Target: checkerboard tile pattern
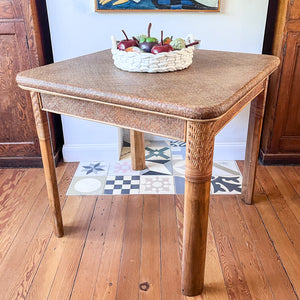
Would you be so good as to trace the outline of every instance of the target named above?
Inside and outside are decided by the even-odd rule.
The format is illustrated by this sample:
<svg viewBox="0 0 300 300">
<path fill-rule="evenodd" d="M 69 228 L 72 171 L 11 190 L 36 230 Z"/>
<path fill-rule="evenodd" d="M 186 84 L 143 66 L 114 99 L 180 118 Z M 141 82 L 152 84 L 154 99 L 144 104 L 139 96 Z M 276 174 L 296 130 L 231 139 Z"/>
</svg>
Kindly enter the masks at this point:
<svg viewBox="0 0 300 300">
<path fill-rule="evenodd" d="M 123 176 L 117 175 L 119 176 L 113 176 L 109 175 L 108 177 L 107 175 L 106 183 L 104 189 L 104 194 L 108 195 L 109 194 L 113 195 L 128 194 L 139 194 L 140 184 L 140 176 L 134 176 L 126 175 L 128 176 Z"/>
<path fill-rule="evenodd" d="M 109 194 L 113 195 L 122 194 L 184 194 L 185 157 L 186 147 L 185 143 L 176 141 L 168 141 L 152 142 L 146 141 L 145 144 L 146 169 L 141 171 L 135 171 L 131 169 L 130 145 L 126 144 L 122 150 L 121 156 L 119 161 L 109 163 L 104 160 L 93 162 L 80 162 L 77 170 L 67 192 L 68 195 L 84 195 Z M 213 174 L 211 182 L 211 193 L 216 194 L 237 194 L 241 193 L 242 176 L 235 161 L 218 161 L 213 163 Z"/>
</svg>

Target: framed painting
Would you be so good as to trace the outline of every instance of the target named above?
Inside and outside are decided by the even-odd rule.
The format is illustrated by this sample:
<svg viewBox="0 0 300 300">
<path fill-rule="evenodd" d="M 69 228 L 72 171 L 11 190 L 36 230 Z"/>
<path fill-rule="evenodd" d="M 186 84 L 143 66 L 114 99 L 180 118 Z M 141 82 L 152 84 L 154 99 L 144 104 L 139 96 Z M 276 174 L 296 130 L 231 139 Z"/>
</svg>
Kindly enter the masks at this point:
<svg viewBox="0 0 300 300">
<path fill-rule="evenodd" d="M 124 10 L 131 11 L 145 10 L 170 11 L 215 11 L 213 12 L 220 11 L 220 0 L 95 0 L 96 7 L 96 11 L 120 11 Z"/>
</svg>

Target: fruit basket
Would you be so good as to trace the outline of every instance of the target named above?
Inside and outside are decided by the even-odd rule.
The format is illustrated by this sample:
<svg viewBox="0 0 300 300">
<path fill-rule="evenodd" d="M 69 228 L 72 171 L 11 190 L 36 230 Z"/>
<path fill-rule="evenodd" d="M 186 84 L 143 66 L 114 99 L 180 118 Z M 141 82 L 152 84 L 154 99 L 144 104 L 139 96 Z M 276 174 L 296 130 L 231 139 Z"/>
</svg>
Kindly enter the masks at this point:
<svg viewBox="0 0 300 300">
<path fill-rule="evenodd" d="M 159 54 L 128 52 L 119 50 L 117 47 L 117 43 L 116 38 L 112 35 L 112 47 L 111 51 L 112 53 L 115 66 L 120 69 L 131 72 L 146 72 L 150 73 L 165 72 L 170 72 L 184 69 L 188 67 L 192 64 L 194 46 L 175 51 L 158 53 Z M 189 34 L 186 39 L 186 43 L 194 43 L 194 38 L 192 34 Z"/>
</svg>

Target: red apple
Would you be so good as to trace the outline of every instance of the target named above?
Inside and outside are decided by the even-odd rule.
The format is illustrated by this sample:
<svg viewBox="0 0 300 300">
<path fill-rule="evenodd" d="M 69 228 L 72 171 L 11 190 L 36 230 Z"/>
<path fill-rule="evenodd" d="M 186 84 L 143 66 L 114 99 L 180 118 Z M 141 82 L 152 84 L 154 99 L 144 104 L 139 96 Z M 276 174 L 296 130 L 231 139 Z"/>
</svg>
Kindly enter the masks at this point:
<svg viewBox="0 0 300 300">
<path fill-rule="evenodd" d="M 125 49 L 130 48 L 128 47 L 138 46 L 138 42 L 136 40 L 132 39 L 128 39 L 128 37 L 123 29 L 122 31 L 126 39 L 121 41 L 118 43 L 118 47 L 116 47 L 120 50 L 125 51 Z"/>
<path fill-rule="evenodd" d="M 163 52 L 168 52 L 173 51 L 173 47 L 170 45 L 165 43 L 164 45 L 163 40 L 163 31 L 161 31 L 161 43 L 156 45 L 152 47 L 151 52 L 151 53 L 156 54 Z"/>
</svg>

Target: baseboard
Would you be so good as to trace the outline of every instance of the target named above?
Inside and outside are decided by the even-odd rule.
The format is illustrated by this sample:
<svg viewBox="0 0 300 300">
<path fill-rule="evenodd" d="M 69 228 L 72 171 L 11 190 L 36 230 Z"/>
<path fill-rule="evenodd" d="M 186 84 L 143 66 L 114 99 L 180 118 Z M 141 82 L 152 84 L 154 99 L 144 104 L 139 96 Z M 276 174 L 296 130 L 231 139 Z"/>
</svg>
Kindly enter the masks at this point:
<svg viewBox="0 0 300 300">
<path fill-rule="evenodd" d="M 115 161 L 119 159 L 120 155 L 120 147 L 116 144 L 105 144 L 95 145 L 89 144 L 81 145 L 63 145 L 63 159 L 65 162 L 69 162 L 92 161 L 99 161 L 103 160 L 108 161 Z"/>
<path fill-rule="evenodd" d="M 300 164 L 300 153 L 275 153 L 277 154 L 271 153 L 264 153 L 262 149 L 260 149 L 259 158 L 260 162 L 264 165 L 289 165 Z"/>
<path fill-rule="evenodd" d="M 23 157 L 19 156 L 21 157 L 0 157 L 0 168 L 42 168 L 43 166 L 42 160 L 41 156 L 31 157 Z M 54 158 L 55 166 L 57 166 L 62 157 L 61 149 L 60 149 L 55 153 Z"/>
<path fill-rule="evenodd" d="M 65 162 L 69 162 L 107 160 L 114 161 L 119 159 L 120 151 L 118 145 L 114 144 L 106 144 L 102 145 L 63 145 L 63 158 Z M 214 153 L 214 160 L 244 160 L 245 154 L 245 143 L 216 143 Z"/>
</svg>

